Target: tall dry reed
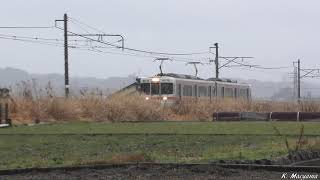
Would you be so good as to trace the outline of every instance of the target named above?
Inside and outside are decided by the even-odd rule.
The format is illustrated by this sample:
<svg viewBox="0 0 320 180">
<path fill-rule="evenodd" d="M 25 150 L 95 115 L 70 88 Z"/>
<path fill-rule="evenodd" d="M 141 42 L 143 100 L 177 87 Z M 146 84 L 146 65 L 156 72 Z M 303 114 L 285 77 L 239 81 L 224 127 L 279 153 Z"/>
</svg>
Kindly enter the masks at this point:
<svg viewBox="0 0 320 180">
<path fill-rule="evenodd" d="M 31 83 L 24 83 L 20 84 L 20 91 L 16 92 L 12 97 L 12 102 L 10 105 L 11 118 L 14 123 L 24 123 L 50 121 L 106 121 L 111 122 L 134 121 L 164 121 L 168 120 L 195 121 L 211 121 L 213 112 L 229 111 L 256 112 L 283 111 L 287 112 L 291 111 L 320 112 L 320 102 L 304 102 L 298 103 L 292 102 L 252 101 L 237 99 L 213 99 L 210 101 L 206 99 L 192 100 L 188 101 L 184 100 L 171 106 L 167 106 L 162 104 L 158 101 L 151 100 L 147 101 L 142 97 L 138 95 L 116 95 L 105 97 L 100 93 L 79 93 L 82 95 L 74 96 L 69 98 L 57 97 L 53 91 L 49 82 L 45 90 L 37 89 L 35 82 Z"/>
</svg>

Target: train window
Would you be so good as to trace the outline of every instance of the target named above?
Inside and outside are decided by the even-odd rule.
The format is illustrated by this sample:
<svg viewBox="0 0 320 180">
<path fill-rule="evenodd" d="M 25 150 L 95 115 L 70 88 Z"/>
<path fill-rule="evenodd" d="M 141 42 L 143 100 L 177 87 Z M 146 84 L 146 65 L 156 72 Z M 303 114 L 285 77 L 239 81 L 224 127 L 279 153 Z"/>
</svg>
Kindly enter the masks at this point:
<svg viewBox="0 0 320 180">
<path fill-rule="evenodd" d="M 184 85 L 183 88 L 183 96 L 192 96 L 192 86 L 190 85 Z"/>
<path fill-rule="evenodd" d="M 161 83 L 161 94 L 173 94 L 173 83 Z"/>
<path fill-rule="evenodd" d="M 208 97 L 210 97 L 211 99 L 212 93 L 212 89 L 211 91 L 212 87 L 213 86 L 209 86 L 208 89 Z"/>
<path fill-rule="evenodd" d="M 182 94 L 182 90 L 181 85 L 180 83 L 178 86 L 177 93 L 178 91 L 178 95 L 181 99 Z"/>
<path fill-rule="evenodd" d="M 240 89 L 240 91 L 239 96 L 243 98 L 246 98 L 246 89 Z"/>
<path fill-rule="evenodd" d="M 234 91 L 234 96 L 236 99 L 238 95 L 237 92 L 237 88 L 235 88 Z"/>
<path fill-rule="evenodd" d="M 233 97 L 233 89 L 231 88 L 225 88 L 225 96 L 228 97 Z"/>
<path fill-rule="evenodd" d="M 203 86 L 199 86 L 199 92 L 198 96 L 201 97 L 207 96 L 207 87 Z"/>
<path fill-rule="evenodd" d="M 160 86 L 159 85 L 161 84 L 157 83 L 151 83 L 151 94 L 154 95 L 154 94 L 158 95 L 159 93 L 159 88 Z"/>
<path fill-rule="evenodd" d="M 225 95 L 225 88 L 223 87 L 221 87 L 221 97 L 224 97 Z"/>
<path fill-rule="evenodd" d="M 197 85 L 194 85 L 194 96 L 197 97 L 198 95 L 198 89 Z"/>
<path fill-rule="evenodd" d="M 141 91 L 146 94 L 149 95 L 150 93 L 150 83 L 141 83 Z"/>
</svg>

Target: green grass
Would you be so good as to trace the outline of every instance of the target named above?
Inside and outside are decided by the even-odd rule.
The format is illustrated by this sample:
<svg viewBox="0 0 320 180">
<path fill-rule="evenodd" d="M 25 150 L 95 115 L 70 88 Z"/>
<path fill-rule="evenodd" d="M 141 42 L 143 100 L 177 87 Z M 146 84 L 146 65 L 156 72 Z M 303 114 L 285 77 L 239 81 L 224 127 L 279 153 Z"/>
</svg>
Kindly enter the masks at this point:
<svg viewBox="0 0 320 180">
<path fill-rule="evenodd" d="M 274 130 L 272 126 L 276 126 L 280 130 L 282 134 L 294 135 L 298 135 L 302 124 L 304 125 L 305 135 L 320 135 L 320 123 L 316 122 L 303 122 L 305 123 L 297 122 L 164 122 L 142 123 L 98 123 L 78 122 L 73 123 L 61 123 L 31 126 L 21 126 L 10 128 L 0 129 L 0 134 L 120 134 L 125 133 L 132 134 L 130 133 L 144 134 L 146 133 L 151 134 L 155 133 L 166 134 L 241 134 L 245 135 L 248 134 L 274 134 Z"/>
<path fill-rule="evenodd" d="M 146 136 L 138 135 L 118 135 L 114 136 L 102 135 L 97 135 L 93 136 L 87 135 L 66 135 L 28 136 L 6 135 L 2 135 L 0 143 L 0 155 L 1 159 L 0 164 L 0 169 L 35 167 L 46 167 L 82 164 L 88 162 L 101 161 L 110 162 L 113 156 L 118 155 L 128 155 L 141 154 L 151 160 L 157 162 L 209 162 L 210 160 L 225 159 L 250 159 L 271 158 L 277 156 L 286 154 L 286 149 L 282 140 L 280 137 L 234 136 L 194 135 L 189 136 L 181 135 L 150 135 Z"/>
<path fill-rule="evenodd" d="M 288 152 L 282 137 L 276 136 L 271 123 L 267 122 L 218 122 L 220 123 L 205 122 L 197 123 L 193 122 L 133 123 L 81 123 L 70 123 L 30 126 L 21 126 L 10 128 L 0 129 L 0 169 L 22 168 L 33 167 L 47 167 L 83 164 L 95 162 L 114 162 L 114 157 L 124 156 L 139 155 L 144 157 L 149 160 L 156 162 L 210 162 L 211 160 L 226 159 L 251 159 L 272 158 L 284 155 Z M 298 135 L 302 123 L 289 122 L 273 123 L 283 134 Z M 314 135 L 319 135 L 319 137 L 308 137 L 309 142 L 319 141 L 320 133 L 319 129 L 320 123 L 304 123 L 305 134 Z M 290 145 L 294 144 L 298 136 L 291 136 L 288 138 Z M 249 134 L 260 134 L 263 136 L 255 136 Z M 222 136 L 218 134 L 230 134 Z"/>
</svg>

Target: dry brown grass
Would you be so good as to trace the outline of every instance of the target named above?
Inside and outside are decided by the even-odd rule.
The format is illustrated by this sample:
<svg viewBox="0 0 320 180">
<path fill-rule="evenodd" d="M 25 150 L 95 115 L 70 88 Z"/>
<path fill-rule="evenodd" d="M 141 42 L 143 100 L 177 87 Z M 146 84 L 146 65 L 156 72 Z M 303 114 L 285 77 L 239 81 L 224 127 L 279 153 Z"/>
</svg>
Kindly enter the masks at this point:
<svg viewBox="0 0 320 180">
<path fill-rule="evenodd" d="M 49 98 L 30 99 L 21 97 L 13 98 L 13 102 L 10 106 L 11 117 L 15 123 L 28 123 L 38 121 L 70 121 L 79 120 L 102 121 L 116 122 L 127 121 L 155 121 L 168 120 L 170 112 L 168 108 L 162 108 L 159 102 L 151 101 L 146 102 L 141 96 L 117 96 L 105 98 L 89 96 L 87 97 L 72 97 L 67 99 L 55 97 Z"/>
<path fill-rule="evenodd" d="M 116 95 L 105 97 L 98 93 L 80 93 L 81 95 L 68 98 L 56 97 L 49 83 L 45 90 L 37 89 L 35 82 L 30 83 L 22 82 L 19 86 L 20 91 L 14 93 L 12 102 L 10 106 L 11 118 L 15 124 L 24 123 L 51 121 L 106 121 L 111 122 L 134 121 L 163 121 L 170 120 L 193 121 L 208 121 L 212 119 L 213 112 L 229 111 L 246 111 L 259 112 L 282 111 L 286 112 L 293 111 L 316 112 L 320 111 L 320 102 L 300 102 L 302 103 L 288 102 L 256 101 L 226 99 L 214 99 L 211 101 L 204 99 L 196 101 L 192 100 L 188 101 L 184 100 L 170 107 L 162 106 L 160 102 L 151 100 L 147 101 L 142 97 L 138 95 Z"/>
<path fill-rule="evenodd" d="M 138 95 L 132 96 L 115 96 L 106 98 L 90 96 L 84 97 L 72 97 L 67 99 L 56 97 L 29 98 L 19 97 L 13 98 L 15 103 L 11 103 L 11 117 L 14 123 L 28 123 L 37 121 L 73 121 L 78 120 L 101 121 L 115 122 L 130 121 L 156 121 L 175 120 L 188 121 L 192 120 L 201 121 L 207 121 L 211 120 L 213 112 L 230 111 L 252 111 L 257 112 L 282 111 L 286 112 L 293 111 L 320 112 L 320 104 L 315 102 L 303 102 L 299 104 L 292 102 L 280 102 L 258 101 L 237 100 L 229 99 L 217 99 L 210 101 L 206 100 L 190 101 L 183 101 L 170 107 L 161 106 L 160 102 L 156 101 L 146 101 Z"/>
</svg>

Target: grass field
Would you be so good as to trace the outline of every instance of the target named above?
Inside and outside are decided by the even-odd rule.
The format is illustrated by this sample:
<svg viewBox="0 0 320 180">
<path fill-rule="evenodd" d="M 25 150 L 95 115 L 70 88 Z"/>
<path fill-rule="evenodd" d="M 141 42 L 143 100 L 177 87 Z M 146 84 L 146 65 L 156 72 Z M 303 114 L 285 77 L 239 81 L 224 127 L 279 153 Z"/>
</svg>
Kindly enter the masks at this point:
<svg viewBox="0 0 320 180">
<path fill-rule="evenodd" d="M 304 135 L 312 135 L 314 136 L 304 138 L 305 144 L 304 148 L 317 148 L 320 141 L 320 123 L 270 122 L 172 122 L 147 123 L 76 123 L 53 124 L 30 126 L 21 126 L 10 128 L 0 129 L 0 169 L 35 167 L 46 167 L 72 165 L 96 163 L 113 163 L 146 161 L 161 162 L 208 162 L 212 160 L 223 159 L 250 159 L 273 158 L 287 154 L 287 149 L 282 136 L 276 136 L 273 126 L 277 127 L 282 134 L 290 135 L 288 139 L 290 146 L 294 145 L 298 138 L 302 123 L 304 126 Z"/>
<path fill-rule="evenodd" d="M 12 128 L 0 129 L 0 134 L 124 134 L 130 134 L 134 133 L 139 134 L 208 134 L 230 134 L 230 135 L 234 134 L 238 135 L 255 134 L 266 135 L 275 134 L 274 126 L 280 130 L 281 134 L 292 135 L 299 135 L 301 125 L 303 125 L 305 130 L 304 135 L 320 135 L 320 123 L 316 122 L 243 122 L 157 122 L 135 123 L 105 123 L 83 122 L 74 122 L 72 123 L 59 123 L 30 126 L 19 126 Z"/>
</svg>

